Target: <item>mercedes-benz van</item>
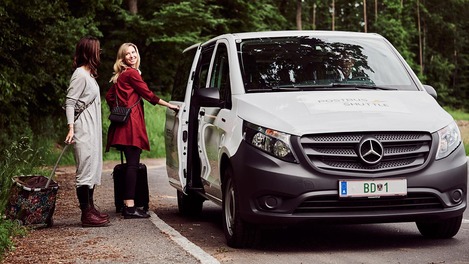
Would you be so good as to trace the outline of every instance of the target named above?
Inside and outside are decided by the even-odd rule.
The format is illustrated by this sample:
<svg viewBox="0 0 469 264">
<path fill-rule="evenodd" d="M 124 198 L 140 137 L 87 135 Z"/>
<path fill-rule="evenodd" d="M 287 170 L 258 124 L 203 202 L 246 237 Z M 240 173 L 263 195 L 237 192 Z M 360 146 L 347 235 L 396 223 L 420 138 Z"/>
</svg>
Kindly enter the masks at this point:
<svg viewBox="0 0 469 264">
<path fill-rule="evenodd" d="M 395 48 L 382 35 L 367 33 L 305 31 L 284 31 L 226 34 L 187 48 L 184 52 L 174 81 L 171 102 L 180 106 L 180 112 L 167 111 L 165 129 L 167 171 L 170 184 L 176 188 L 180 213 L 191 215 L 201 213 L 204 200 L 210 200 L 222 207 L 224 232 L 229 246 L 243 247 L 252 245 L 261 227 L 327 222 L 334 223 L 415 222 L 422 235 L 434 238 L 451 238 L 459 231 L 466 205 L 467 187 L 467 160 L 458 127 L 452 117 L 438 104 L 435 90 L 431 86 L 423 85 Z"/>
</svg>

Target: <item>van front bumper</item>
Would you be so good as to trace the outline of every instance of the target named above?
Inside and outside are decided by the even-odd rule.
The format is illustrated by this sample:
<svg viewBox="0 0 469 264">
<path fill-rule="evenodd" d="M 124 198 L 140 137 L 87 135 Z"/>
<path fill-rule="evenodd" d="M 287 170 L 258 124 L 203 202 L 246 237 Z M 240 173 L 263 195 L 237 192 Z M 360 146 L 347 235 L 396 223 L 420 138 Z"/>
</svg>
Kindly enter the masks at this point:
<svg viewBox="0 0 469 264">
<path fill-rule="evenodd" d="M 233 174 L 238 193 L 241 218 L 245 221 L 256 224 L 292 224 L 304 222 L 314 222 L 371 223 L 394 222 L 437 221 L 462 215 L 467 205 L 467 159 L 462 145 L 453 153 L 446 158 L 438 161 L 432 160 L 422 169 L 411 173 L 386 175 L 381 173 L 379 178 L 407 178 L 407 196 L 403 197 L 357 198 L 339 198 L 338 187 L 339 180 L 350 177 L 342 175 L 327 174 L 314 169 L 306 162 L 300 158 L 299 163 L 284 162 L 249 145 L 243 141 L 237 152 L 231 159 Z M 372 174 L 365 174 L 361 179 L 376 177 Z"/>
</svg>

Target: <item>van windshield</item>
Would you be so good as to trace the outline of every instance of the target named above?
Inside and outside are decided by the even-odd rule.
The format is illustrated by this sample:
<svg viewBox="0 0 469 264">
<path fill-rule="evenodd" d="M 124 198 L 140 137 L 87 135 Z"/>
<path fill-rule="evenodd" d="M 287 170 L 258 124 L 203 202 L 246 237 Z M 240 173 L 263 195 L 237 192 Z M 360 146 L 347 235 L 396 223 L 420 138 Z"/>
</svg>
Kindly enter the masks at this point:
<svg viewBox="0 0 469 264">
<path fill-rule="evenodd" d="M 403 90 L 418 90 L 415 84 L 401 61 L 388 44 L 384 40 L 363 38 L 343 38 L 331 37 L 323 38 L 302 36 L 300 37 L 293 37 L 250 39 L 238 43 L 238 50 L 240 65 L 246 92 L 294 91 L 301 90 L 329 90 L 358 89 Z"/>
</svg>

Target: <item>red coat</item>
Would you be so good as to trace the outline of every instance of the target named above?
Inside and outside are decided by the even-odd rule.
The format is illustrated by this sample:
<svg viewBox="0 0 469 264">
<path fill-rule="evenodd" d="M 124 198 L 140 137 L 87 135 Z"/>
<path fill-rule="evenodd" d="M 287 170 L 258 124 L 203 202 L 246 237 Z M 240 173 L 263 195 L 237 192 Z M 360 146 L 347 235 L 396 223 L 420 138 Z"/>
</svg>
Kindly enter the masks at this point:
<svg viewBox="0 0 469 264">
<path fill-rule="evenodd" d="M 123 106 L 130 107 L 136 103 L 140 97 L 155 105 L 159 102 L 160 98 L 153 93 L 148 87 L 137 70 L 132 68 L 129 68 L 121 73 L 118 78 L 116 83 L 111 86 L 106 95 L 107 104 L 111 107 L 116 106 L 116 94 L 119 101 L 119 106 Z M 135 146 L 141 149 L 150 151 L 150 147 L 144 119 L 143 99 L 138 104 L 133 107 L 128 122 L 122 125 L 111 124 L 108 131 L 108 136 L 106 150 L 107 153 L 111 147 L 128 146 Z"/>
</svg>

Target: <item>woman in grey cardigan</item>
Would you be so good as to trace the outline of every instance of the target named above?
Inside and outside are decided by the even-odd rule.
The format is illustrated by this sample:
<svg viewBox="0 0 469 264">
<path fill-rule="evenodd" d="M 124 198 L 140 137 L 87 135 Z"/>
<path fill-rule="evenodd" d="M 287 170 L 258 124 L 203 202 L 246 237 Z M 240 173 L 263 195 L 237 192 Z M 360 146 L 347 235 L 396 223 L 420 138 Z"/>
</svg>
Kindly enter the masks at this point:
<svg viewBox="0 0 469 264">
<path fill-rule="evenodd" d="M 77 43 L 73 64 L 74 72 L 71 78 L 65 103 L 67 122 L 69 130 L 65 140 L 65 144 L 74 144 L 76 167 L 76 191 L 82 213 L 81 220 L 83 227 L 94 227 L 109 225 L 109 215 L 100 212 L 95 208 L 93 199 L 94 187 L 101 184 L 102 162 L 102 134 L 101 111 L 100 89 L 96 81 L 97 73 L 97 68 L 100 63 L 100 44 L 99 40 L 93 37 L 84 37 Z"/>
</svg>

